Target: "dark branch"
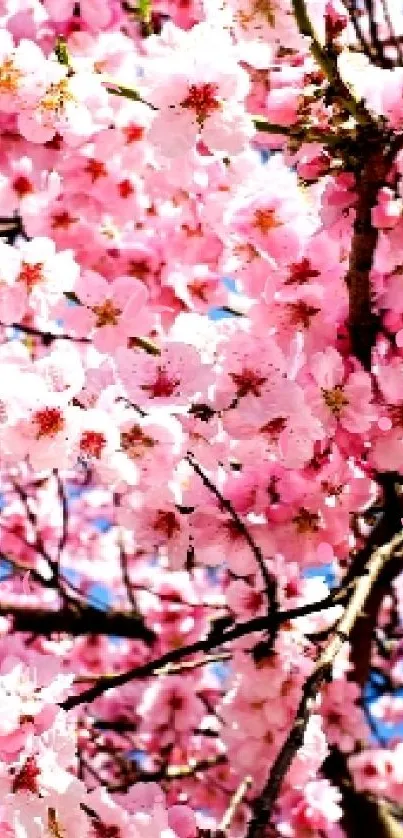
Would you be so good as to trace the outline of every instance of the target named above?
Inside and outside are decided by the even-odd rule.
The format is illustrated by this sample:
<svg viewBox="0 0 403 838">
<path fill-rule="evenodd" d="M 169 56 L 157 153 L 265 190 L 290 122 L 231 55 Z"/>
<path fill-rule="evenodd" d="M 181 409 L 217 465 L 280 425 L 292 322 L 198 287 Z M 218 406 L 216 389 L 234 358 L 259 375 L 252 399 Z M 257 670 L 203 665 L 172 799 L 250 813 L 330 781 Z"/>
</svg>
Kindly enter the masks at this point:
<svg viewBox="0 0 403 838">
<path fill-rule="evenodd" d="M 7 328 L 12 328 L 22 332 L 25 334 L 39 338 L 45 346 L 50 346 L 55 340 L 62 340 L 79 343 L 89 343 L 92 341 L 87 337 L 77 337 L 72 335 L 61 333 L 54 333 L 47 331 L 43 331 L 34 327 L 33 327 L 19 323 L 5 324 L 0 322 L 0 326 Z"/>
<path fill-rule="evenodd" d="M 230 501 L 224 497 L 217 487 L 206 474 L 197 462 L 191 452 L 188 452 L 186 459 L 206 487 L 216 498 L 219 502 L 221 507 L 228 513 L 248 545 L 254 557 L 262 575 L 265 587 L 265 592 L 268 598 L 270 614 L 274 614 L 277 609 L 276 580 L 274 576 L 268 572 L 263 554 L 259 546 L 253 538 L 248 528 L 238 514 Z"/>
<path fill-rule="evenodd" d="M 293 619 L 322 611 L 341 603 L 346 595 L 344 591 L 336 591 L 323 600 L 301 606 L 268 616 L 257 617 L 228 629 L 213 629 L 205 638 L 187 646 L 169 651 L 160 657 L 120 674 L 108 677 L 100 677 L 95 685 L 75 696 L 71 696 L 61 704 L 66 711 L 81 704 L 91 702 L 108 690 L 121 686 L 135 679 L 141 679 L 154 674 L 168 665 L 176 663 L 189 656 L 195 654 L 204 653 L 237 639 L 284 624 Z"/>
<path fill-rule="evenodd" d="M 34 608 L 0 605 L 0 616 L 10 617 L 13 621 L 13 631 L 46 636 L 56 633 L 69 634 L 73 636 L 90 635 L 104 635 L 143 640 L 146 644 L 152 644 L 155 639 L 155 633 L 145 625 L 142 617 L 131 612 L 105 611 L 99 610 L 93 607 L 75 603 L 74 605 L 57 610 L 47 610 Z"/>
<path fill-rule="evenodd" d="M 263 838 L 273 808 L 281 788 L 283 780 L 297 752 L 303 743 L 305 731 L 318 693 L 325 682 L 331 680 L 333 664 L 344 642 L 348 640 L 358 617 L 365 605 L 369 595 L 383 568 L 396 552 L 401 549 L 403 542 L 403 533 L 401 532 L 388 543 L 377 549 L 371 556 L 365 568 L 366 573 L 357 580 L 343 615 L 337 626 L 333 636 L 322 652 L 311 675 L 305 683 L 297 712 L 290 733 L 273 764 L 262 792 L 256 800 L 253 809 L 253 813 L 246 838 Z"/>
</svg>

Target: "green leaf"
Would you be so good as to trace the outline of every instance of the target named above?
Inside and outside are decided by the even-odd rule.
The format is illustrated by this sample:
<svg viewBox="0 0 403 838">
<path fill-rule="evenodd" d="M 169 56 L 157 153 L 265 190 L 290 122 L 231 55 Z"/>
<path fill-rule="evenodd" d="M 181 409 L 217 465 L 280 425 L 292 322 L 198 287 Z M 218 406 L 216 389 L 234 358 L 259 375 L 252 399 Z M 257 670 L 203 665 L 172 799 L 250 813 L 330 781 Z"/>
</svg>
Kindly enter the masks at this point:
<svg viewBox="0 0 403 838">
<path fill-rule="evenodd" d="M 69 67 L 70 65 L 70 60 L 66 42 L 62 36 L 58 36 L 55 47 L 55 54 L 58 60 L 61 65 Z"/>
<path fill-rule="evenodd" d="M 139 94 L 136 90 L 122 85 L 118 83 L 111 82 L 107 84 L 106 89 L 111 93 L 129 99 L 136 101 L 141 101 L 141 98 Z"/>
<path fill-rule="evenodd" d="M 152 9 L 151 0 L 138 0 L 137 11 L 140 18 L 144 23 L 150 23 L 151 19 L 151 15 Z"/>
</svg>

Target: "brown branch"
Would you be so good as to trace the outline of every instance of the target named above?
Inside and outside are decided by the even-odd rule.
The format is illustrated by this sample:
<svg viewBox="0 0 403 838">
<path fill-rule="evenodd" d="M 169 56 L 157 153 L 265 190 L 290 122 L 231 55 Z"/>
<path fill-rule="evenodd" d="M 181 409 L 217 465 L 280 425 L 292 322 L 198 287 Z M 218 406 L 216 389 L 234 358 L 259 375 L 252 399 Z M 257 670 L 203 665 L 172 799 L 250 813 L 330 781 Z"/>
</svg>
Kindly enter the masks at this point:
<svg viewBox="0 0 403 838">
<path fill-rule="evenodd" d="M 359 12 L 357 8 L 355 0 L 342 0 L 348 12 L 354 28 L 357 40 L 363 52 L 369 59 L 373 58 L 371 47 L 370 43 L 366 41 L 359 21 Z"/>
<path fill-rule="evenodd" d="M 249 775 L 242 780 L 232 797 L 229 805 L 221 821 L 218 831 L 220 833 L 224 833 L 228 831 L 236 814 L 237 810 L 246 794 L 248 790 L 252 785 L 252 778 Z"/>
<path fill-rule="evenodd" d="M 323 772 L 333 785 L 338 787 L 342 795 L 342 803 L 343 815 L 341 823 L 347 838 L 399 838 L 403 838 L 403 825 L 398 821 L 399 816 L 387 802 L 356 790 L 347 763 L 346 756 L 334 747 L 323 765 Z"/>
<path fill-rule="evenodd" d="M 136 611 L 136 601 L 133 588 L 131 582 L 128 564 L 128 558 L 124 546 L 122 534 L 119 528 L 115 514 L 115 526 L 117 527 L 118 535 L 118 542 L 120 565 L 123 582 L 124 583 L 128 600 L 133 611 Z M 113 500 L 116 508 L 120 506 L 120 494 L 115 491 Z"/>
<path fill-rule="evenodd" d="M 171 650 L 158 658 L 119 674 L 108 677 L 100 677 L 95 684 L 79 694 L 68 698 L 61 705 L 65 710 L 69 710 L 84 703 L 89 703 L 110 689 L 122 686 L 132 680 L 144 678 L 154 674 L 163 667 L 176 663 L 193 654 L 204 653 L 237 639 L 270 628 L 276 627 L 293 619 L 322 611 L 335 606 L 342 601 L 343 591 L 338 590 L 322 600 L 293 608 L 283 612 L 277 612 L 271 616 L 267 615 L 250 619 L 229 629 L 213 629 L 205 638 L 183 647 Z"/>
<path fill-rule="evenodd" d="M 388 543 L 374 551 L 365 568 L 365 573 L 357 581 L 343 615 L 338 624 L 333 636 L 322 652 L 312 673 L 305 683 L 297 712 L 290 732 L 273 764 L 263 790 L 254 803 L 252 816 L 246 838 L 263 838 L 272 810 L 281 788 L 283 780 L 298 750 L 303 744 L 306 728 L 319 691 L 325 682 L 331 680 L 333 664 L 345 641 L 349 639 L 353 628 L 383 567 L 403 544 L 403 532 L 401 532 Z"/>
<path fill-rule="evenodd" d="M 269 606 L 269 612 L 272 616 L 276 612 L 278 607 L 277 600 L 277 587 L 276 578 L 268 571 L 263 554 L 261 549 L 252 536 L 248 528 L 238 514 L 230 501 L 226 499 L 217 487 L 210 479 L 195 459 L 192 453 L 188 452 L 186 458 L 187 461 L 202 481 L 204 485 L 216 498 L 219 502 L 221 507 L 229 514 L 232 520 L 248 545 L 253 555 L 260 570 L 265 586 L 265 592 L 268 598 Z"/>
<path fill-rule="evenodd" d="M 383 599 L 390 590 L 390 584 L 402 567 L 401 560 L 394 556 L 385 566 L 380 573 L 376 583 L 371 590 L 366 603 L 365 612 L 359 614 L 350 636 L 351 650 L 351 659 L 353 666 L 353 678 L 361 687 L 366 683 L 370 672 L 373 635 L 376 626 L 378 613 Z M 396 475 L 392 474 L 380 474 L 377 479 L 383 490 L 383 514 L 370 536 L 364 548 L 355 555 L 345 578 L 344 584 L 353 583 L 354 579 L 360 577 L 365 570 L 366 564 L 373 550 L 388 542 L 400 531 L 402 524 L 402 508 L 395 481 Z"/>
<path fill-rule="evenodd" d="M 340 76 L 337 64 L 337 55 L 331 50 L 321 44 L 319 40 L 309 17 L 305 0 L 292 0 L 292 6 L 295 19 L 301 35 L 310 38 L 310 51 L 329 82 L 333 100 L 341 105 L 353 116 L 358 125 L 370 125 L 373 121 L 371 116 L 367 111 L 361 101 L 357 101 Z"/>
<path fill-rule="evenodd" d="M 140 782 L 155 782 L 172 781 L 191 777 L 220 765 L 227 763 L 227 758 L 226 754 L 223 753 L 197 760 L 191 760 L 188 764 L 180 765 L 168 765 L 151 772 L 134 771 L 124 782 L 108 786 L 107 787 L 109 793 L 122 793 L 128 790 L 133 783 Z"/>
<path fill-rule="evenodd" d="M 13 631 L 48 636 L 54 633 L 61 633 L 76 636 L 97 634 L 143 640 L 146 644 L 152 644 L 155 639 L 155 633 L 146 626 L 141 615 L 131 612 L 103 611 L 88 605 L 75 603 L 59 610 L 48 610 L 36 608 L 0 605 L 0 616 L 9 617 L 13 619 Z"/>
<path fill-rule="evenodd" d="M 402 138 L 399 134 L 391 141 L 386 130 L 371 117 L 361 102 L 357 102 L 339 75 L 337 65 L 337 55 L 319 42 L 308 15 L 305 0 L 292 0 L 294 15 L 300 32 L 311 39 L 311 52 L 328 79 L 331 89 L 330 101 L 341 105 L 349 110 L 356 120 L 356 134 L 347 138 L 343 151 L 344 165 L 351 169 L 352 160 L 357 161 L 353 165 L 356 176 L 357 200 L 348 271 L 345 278 L 349 293 L 349 314 L 348 325 L 352 351 L 368 371 L 371 367 L 371 356 L 379 326 L 378 319 L 373 310 L 370 277 L 379 232 L 372 224 L 372 210 L 376 203 L 379 190 L 385 183 L 395 156 L 402 142 Z M 370 19 L 371 34 L 374 42 L 371 48 L 384 56 L 382 45 L 378 41 L 378 33 L 373 11 L 373 0 L 365 0 Z M 354 3 L 345 0 L 350 13 Z"/>
<path fill-rule="evenodd" d="M 393 67 L 393 62 L 386 55 L 384 51 L 383 45 L 379 38 L 378 26 L 376 20 L 375 15 L 374 0 L 364 0 L 364 2 L 368 18 L 372 50 L 373 48 L 373 53 L 377 61 L 378 66 L 385 68 L 389 68 Z"/>
<path fill-rule="evenodd" d="M 348 269 L 345 279 L 349 294 L 349 317 L 348 324 L 352 351 L 360 361 L 365 369 L 370 370 L 372 351 L 378 330 L 378 319 L 373 311 L 370 275 L 378 239 L 378 230 L 372 224 L 372 210 L 376 203 L 378 192 L 385 183 L 391 164 L 388 155 L 385 151 L 385 139 L 381 134 L 370 144 L 363 132 L 357 140 L 356 148 L 351 149 L 359 164 L 360 170 L 356 171 L 357 183 L 357 200 L 355 209 L 356 213 L 355 217 Z"/>
<path fill-rule="evenodd" d="M 402 66 L 403 62 L 403 52 L 401 43 L 401 39 L 399 39 L 395 33 L 391 17 L 388 6 L 388 0 L 381 0 L 381 6 L 382 4 L 384 18 L 388 28 L 389 29 L 390 41 L 396 51 L 397 57 L 397 66 Z M 385 42 L 381 42 L 382 46 L 386 45 Z"/>
<path fill-rule="evenodd" d="M 68 539 L 68 502 L 64 484 L 60 477 L 57 469 L 54 471 L 56 479 L 62 519 L 62 523 L 58 546 L 58 558 L 60 558 Z"/>
<path fill-rule="evenodd" d="M 0 322 L 0 326 L 7 328 L 12 328 L 30 336 L 38 337 L 45 346 L 50 346 L 55 340 L 62 340 L 80 343 L 90 343 L 91 339 L 87 337 L 82 337 L 61 333 L 59 334 L 41 330 L 30 326 L 19 323 L 5 324 Z"/>
<path fill-rule="evenodd" d="M 155 669 L 152 674 L 156 676 L 164 676 L 175 675 L 179 673 L 192 671 L 214 663 L 222 662 L 230 660 L 232 656 L 230 652 L 225 652 L 213 655 L 205 655 L 201 658 L 176 664 L 169 664 L 159 669 Z M 101 675 L 94 675 L 80 676 L 74 679 L 74 684 L 85 683 L 90 683 L 97 682 L 101 679 L 113 678 L 113 674 L 105 673 Z"/>
</svg>

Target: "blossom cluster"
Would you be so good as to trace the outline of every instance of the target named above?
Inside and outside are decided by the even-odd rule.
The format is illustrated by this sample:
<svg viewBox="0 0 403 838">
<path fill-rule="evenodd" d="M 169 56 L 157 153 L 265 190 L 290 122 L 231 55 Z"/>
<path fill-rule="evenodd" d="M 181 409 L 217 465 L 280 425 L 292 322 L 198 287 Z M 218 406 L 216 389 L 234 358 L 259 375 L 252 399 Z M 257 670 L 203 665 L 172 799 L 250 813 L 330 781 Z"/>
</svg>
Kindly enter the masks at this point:
<svg viewBox="0 0 403 838">
<path fill-rule="evenodd" d="M 133 7 L 118 0 L 3 0 L 0 10 L 0 225 L 6 224 L 0 247 L 0 547 L 3 571 L 0 580 L 0 833 L 6 838 L 146 838 L 194 838 L 203 830 L 219 830 L 231 797 L 247 776 L 251 785 L 226 829 L 235 837 L 245 835 L 248 814 L 290 729 L 320 644 L 340 617 L 344 604 L 330 596 L 370 531 L 380 493 L 378 477 L 403 472 L 403 143 L 397 144 L 368 216 L 376 240 L 370 269 L 371 301 L 379 327 L 368 364 L 355 350 L 351 329 L 351 258 L 362 185 L 355 162 L 345 164 L 344 145 L 354 138 L 362 107 L 392 145 L 403 125 L 402 67 L 377 65 L 352 49 L 355 34 L 342 2 L 311 0 L 305 4 L 318 39 L 332 39 L 340 82 L 355 105 L 349 116 L 328 99 L 325 76 L 288 0 L 158 0 Z M 389 602 L 385 600 L 370 661 L 383 686 L 368 718 L 347 641 L 334 666 L 334 679 L 321 690 L 275 808 L 272 827 L 287 838 L 341 838 L 342 792 L 322 768 L 334 749 L 341 753 L 357 791 L 399 802 L 403 788 L 401 742 L 373 743 L 369 724 L 377 717 L 390 727 L 402 720 L 402 580 L 397 576 Z M 153 671 L 152 661 L 213 636 L 217 628 L 263 617 L 267 611 L 267 579 L 274 580 L 280 610 L 306 608 L 305 615 L 287 620 L 269 647 L 257 631 L 238 637 L 204 665 L 197 658 Z M 84 687 L 106 684 L 84 708 L 68 704 Z M 108 678 L 145 665 L 150 669 L 109 690 Z M 323 599 L 327 610 L 309 613 L 309 605 Z"/>
</svg>

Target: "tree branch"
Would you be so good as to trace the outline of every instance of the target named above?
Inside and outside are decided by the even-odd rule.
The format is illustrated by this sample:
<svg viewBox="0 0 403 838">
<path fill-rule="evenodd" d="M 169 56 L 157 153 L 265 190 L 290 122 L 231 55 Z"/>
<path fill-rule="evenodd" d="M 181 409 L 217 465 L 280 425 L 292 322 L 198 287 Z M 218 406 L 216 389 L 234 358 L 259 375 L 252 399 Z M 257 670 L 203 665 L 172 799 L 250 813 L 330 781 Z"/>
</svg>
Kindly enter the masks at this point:
<svg viewBox="0 0 403 838">
<path fill-rule="evenodd" d="M 305 732 L 316 698 L 323 684 L 331 679 L 333 664 L 344 642 L 348 640 L 357 619 L 365 605 L 369 595 L 383 567 L 403 544 L 403 532 L 399 532 L 390 542 L 375 550 L 365 568 L 365 575 L 361 576 L 357 581 L 343 615 L 338 624 L 333 636 L 322 652 L 312 673 L 305 683 L 297 712 L 290 733 L 273 764 L 263 790 L 254 803 L 252 816 L 246 838 L 263 838 L 265 830 L 282 785 L 283 780 L 298 750 L 303 744 Z"/>
<path fill-rule="evenodd" d="M 0 326 L 7 328 L 12 328 L 22 332 L 25 334 L 39 338 L 45 346 L 50 346 L 55 340 L 63 340 L 78 343 L 90 343 L 91 339 L 87 337 L 77 337 L 72 335 L 61 333 L 60 334 L 47 331 L 43 331 L 34 327 L 33 327 L 19 323 L 5 324 L 0 322 Z"/>
<path fill-rule="evenodd" d="M 268 598 L 269 606 L 269 612 L 272 616 L 277 610 L 277 587 L 275 577 L 268 571 L 263 554 L 258 544 L 256 543 L 247 527 L 236 511 L 231 502 L 224 496 L 199 465 L 190 451 L 185 458 L 202 481 L 205 486 L 216 498 L 219 502 L 221 507 L 228 513 L 248 545 L 256 561 L 261 573 L 265 587 L 265 592 Z"/>
<path fill-rule="evenodd" d="M 230 827 L 238 809 L 249 788 L 251 787 L 253 782 L 251 776 L 246 776 L 239 785 L 233 796 L 220 824 L 218 831 L 220 833 L 226 833 Z"/>
<path fill-rule="evenodd" d="M 136 771 L 123 782 L 112 785 L 107 787 L 109 793 L 123 793 L 127 791 L 133 783 L 140 782 L 155 782 L 172 781 L 185 778 L 190 778 L 198 773 L 206 771 L 219 765 L 225 764 L 227 760 L 226 754 L 222 753 L 201 759 L 191 761 L 187 764 L 181 765 L 169 765 L 165 766 L 152 772 L 142 772 Z"/>
<path fill-rule="evenodd" d="M 401 569 L 401 561 L 395 557 L 388 561 L 370 592 L 366 604 L 365 611 L 358 615 L 350 636 L 351 650 L 351 659 L 353 666 L 353 678 L 359 685 L 364 686 L 370 674 L 372 641 L 380 606 L 384 597 L 390 589 L 391 582 Z M 383 490 L 383 514 L 370 536 L 364 548 L 357 553 L 352 562 L 344 580 L 345 584 L 352 583 L 363 574 L 367 562 L 373 550 L 390 541 L 400 530 L 402 526 L 402 514 L 401 501 L 396 489 L 396 475 L 389 473 L 378 475 L 378 482 Z"/>
<path fill-rule="evenodd" d="M 334 785 L 338 787 L 342 795 L 342 801 L 343 815 L 341 824 L 348 838 L 399 838 L 403 838 L 403 828 L 394 812 L 393 808 L 384 801 L 357 791 L 354 787 L 353 780 L 348 769 L 346 758 L 337 748 L 333 748 L 322 767 L 325 775 Z"/>
<path fill-rule="evenodd" d="M 35 608 L 0 605 L 0 616 L 13 618 L 13 632 L 31 633 L 46 636 L 55 633 L 69 634 L 75 636 L 97 634 L 143 640 L 146 644 L 152 644 L 155 639 L 155 633 L 146 626 L 141 615 L 131 612 L 103 611 L 88 605 L 75 604 L 58 610 L 48 610 Z"/>
<path fill-rule="evenodd" d="M 385 183 L 390 167 L 389 157 L 385 152 L 385 139 L 379 135 L 372 147 L 363 133 L 357 140 L 357 147 L 351 149 L 359 162 L 360 169 L 356 170 L 357 184 L 357 200 L 355 208 L 356 213 L 353 230 L 348 269 L 345 280 L 349 293 L 349 318 L 348 322 L 352 351 L 360 361 L 365 369 L 370 370 L 372 353 L 378 329 L 378 317 L 373 313 L 370 275 L 378 239 L 378 230 L 372 224 L 372 210 L 376 203 L 378 192 Z"/>
<path fill-rule="evenodd" d="M 353 116 L 358 124 L 365 125 L 371 124 L 372 118 L 361 102 L 356 100 L 351 92 L 340 77 L 338 70 L 336 57 L 329 48 L 322 46 L 315 32 L 307 11 L 305 0 L 292 0 L 292 5 L 295 19 L 300 32 L 304 36 L 309 37 L 311 41 L 310 51 L 325 75 L 331 87 L 335 97 L 339 100 L 340 104 Z"/>
<path fill-rule="evenodd" d="M 171 650 L 158 658 L 119 674 L 108 677 L 100 677 L 96 684 L 77 695 L 69 697 L 60 705 L 66 710 L 94 700 L 108 690 L 121 686 L 135 679 L 141 679 L 154 674 L 168 665 L 176 663 L 193 654 L 204 653 L 237 639 L 272 627 L 276 627 L 293 619 L 322 611 L 341 603 L 346 592 L 338 590 L 322 600 L 293 608 L 286 611 L 254 618 L 243 623 L 240 623 L 229 629 L 218 629 L 213 628 L 206 638 L 196 641 L 190 645 Z"/>
</svg>

